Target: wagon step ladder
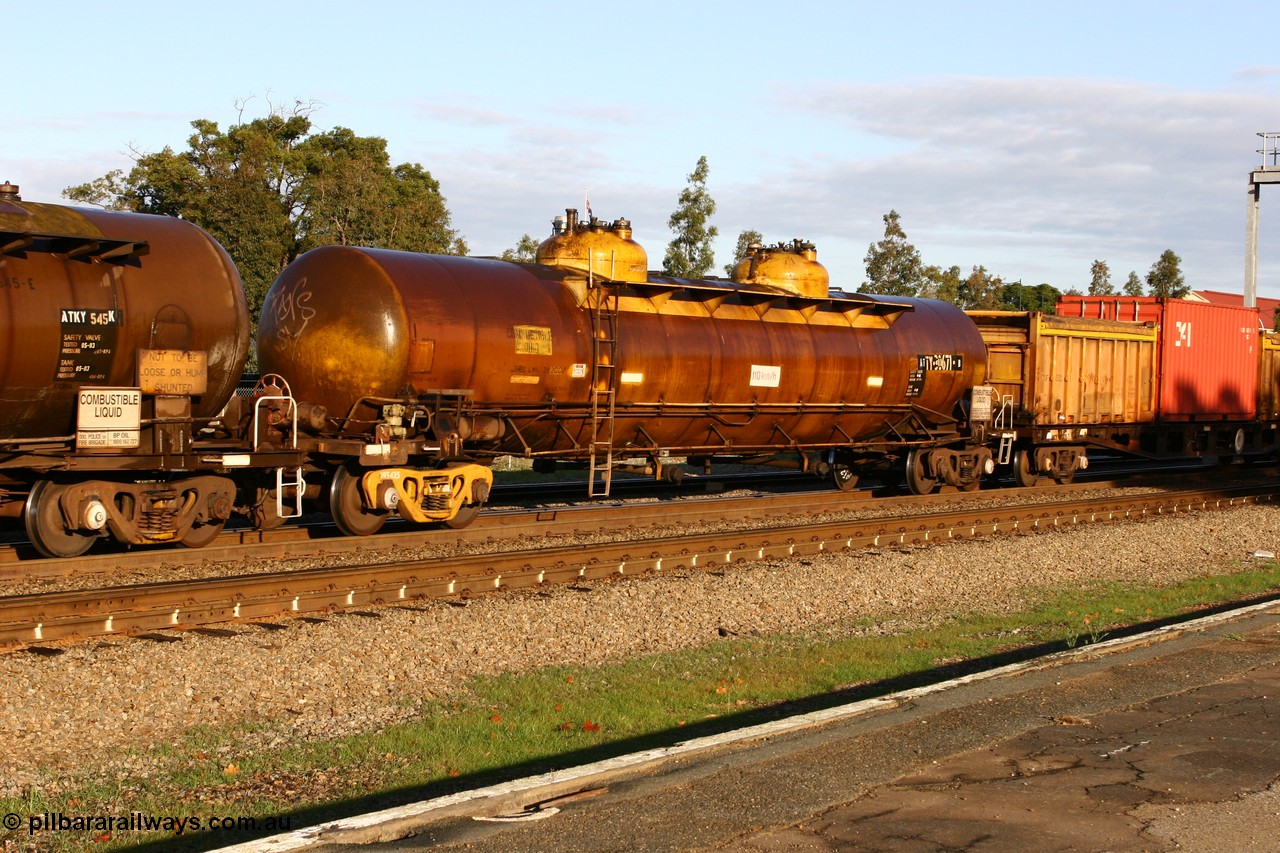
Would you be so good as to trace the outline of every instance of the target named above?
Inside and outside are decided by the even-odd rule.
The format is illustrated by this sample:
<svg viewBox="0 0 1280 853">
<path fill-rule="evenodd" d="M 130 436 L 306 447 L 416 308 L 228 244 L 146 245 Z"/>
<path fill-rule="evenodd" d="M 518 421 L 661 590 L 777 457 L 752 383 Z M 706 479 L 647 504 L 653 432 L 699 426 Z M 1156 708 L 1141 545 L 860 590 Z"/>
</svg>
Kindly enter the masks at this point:
<svg viewBox="0 0 1280 853">
<path fill-rule="evenodd" d="M 613 460 L 616 390 L 616 333 L 619 300 L 616 287 L 589 280 L 588 292 L 594 294 L 594 304 L 591 312 L 592 322 L 592 356 L 593 362 L 590 401 L 591 436 L 589 450 L 589 470 L 588 497 L 606 497 L 610 494 Z"/>
<path fill-rule="evenodd" d="M 287 382 L 276 374 L 268 374 L 259 380 L 258 387 L 264 387 L 264 380 L 275 382 L 284 391 L 280 394 L 255 396 L 252 433 L 253 438 L 252 447 L 255 452 L 260 450 L 265 422 L 268 418 L 268 412 L 274 407 L 283 408 L 288 414 L 290 425 L 287 435 L 287 446 L 292 449 L 298 445 L 297 406 Z M 276 482 L 275 497 L 277 517 L 283 519 L 296 518 L 302 516 L 302 502 L 306 486 L 303 468 L 283 466 L 276 469 Z M 294 504 L 286 514 L 284 494 L 287 487 L 294 489 Z"/>
<path fill-rule="evenodd" d="M 288 519 L 302 517 L 302 501 L 306 488 L 306 484 L 302 467 L 281 467 L 276 469 L 276 483 L 275 496 L 277 517 L 281 519 Z M 286 513 L 285 496 L 285 488 L 292 488 L 294 496 L 293 504 Z"/>
<path fill-rule="evenodd" d="M 1000 402 L 1000 407 L 993 424 L 996 429 L 1002 430 L 997 452 L 997 463 L 1003 465 L 1011 464 L 1013 449 L 1016 433 L 1012 430 L 1013 410 L 1013 395 L 1003 395 Z"/>
</svg>

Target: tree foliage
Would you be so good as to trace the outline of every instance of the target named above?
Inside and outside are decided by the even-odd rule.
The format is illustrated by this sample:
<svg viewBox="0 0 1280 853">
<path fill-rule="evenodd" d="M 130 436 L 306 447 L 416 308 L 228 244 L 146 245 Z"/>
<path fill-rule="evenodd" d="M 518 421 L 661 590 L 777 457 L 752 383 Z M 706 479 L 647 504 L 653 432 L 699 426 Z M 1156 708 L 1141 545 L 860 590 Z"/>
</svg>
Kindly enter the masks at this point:
<svg viewBox="0 0 1280 853">
<path fill-rule="evenodd" d="M 968 277 L 961 281 L 956 304 L 966 310 L 1000 310 L 1006 307 L 1002 299 L 1002 294 L 1005 286 L 1001 277 L 990 274 L 984 266 L 975 266 Z"/>
<path fill-rule="evenodd" d="M 755 230 L 742 230 L 738 237 L 733 257 L 730 262 L 724 266 L 726 277 L 732 277 L 733 271 L 739 260 L 745 257 L 752 246 L 763 246 L 763 238 L 761 233 Z"/>
<path fill-rule="evenodd" d="M 1150 296 L 1171 298 L 1183 298 L 1191 291 L 1180 268 L 1180 257 L 1170 249 L 1166 249 L 1152 266 L 1146 277 Z"/>
<path fill-rule="evenodd" d="M 268 115 L 222 129 L 213 120 L 197 119 L 184 151 L 135 152 L 135 165 L 126 176 L 122 169 L 63 191 L 66 198 L 116 209 L 182 217 L 209 231 L 228 251 L 240 271 L 255 324 L 266 290 L 285 266 L 301 253 L 319 245 L 336 244 L 391 248 L 425 252 L 466 254 L 466 245 L 454 229 L 438 183 L 420 164 L 391 165 L 384 138 L 359 136 L 345 127 L 312 134 L 311 107 L 296 102 L 291 112 L 273 108 Z"/>
<path fill-rule="evenodd" d="M 918 291 L 917 295 L 949 302 L 954 304 L 958 302 L 962 278 L 961 267 L 953 265 L 945 270 L 937 266 L 931 265 L 923 268 L 921 278 L 921 285 Z"/>
<path fill-rule="evenodd" d="M 1035 286 L 1023 285 L 1020 281 L 1003 285 L 1000 291 L 1000 299 L 1005 310 L 1024 311 L 1035 311 L 1048 314 L 1056 313 L 1057 304 L 1062 294 L 1058 289 L 1045 282 Z"/>
<path fill-rule="evenodd" d="M 676 236 L 668 245 L 663 262 L 663 270 L 666 275 L 684 278 L 702 278 L 714 267 L 713 241 L 718 235 L 718 228 L 708 224 L 717 207 L 707 189 L 709 170 L 706 155 L 698 159 L 694 172 L 688 175 L 688 184 L 678 197 L 678 206 L 668 220 L 668 226 Z"/>
<path fill-rule="evenodd" d="M 500 258 L 506 261 L 528 263 L 536 262 L 538 249 L 540 242 L 526 233 L 517 242 L 515 247 L 503 251 Z"/>
<path fill-rule="evenodd" d="M 1091 278 L 1088 290 L 1089 295 L 1100 296 L 1113 295 L 1115 291 L 1111 281 L 1111 276 L 1109 265 L 1104 261 L 1095 259 L 1091 266 Z"/>
<path fill-rule="evenodd" d="M 883 217 L 885 227 L 884 236 L 879 242 L 871 244 L 865 257 L 867 280 L 859 288 L 859 292 L 895 296 L 916 296 L 924 283 L 924 269 L 918 250 L 907 239 L 896 210 L 892 210 Z"/>
<path fill-rule="evenodd" d="M 1135 271 L 1131 271 L 1128 275 L 1126 282 L 1123 288 L 1124 295 L 1129 296 L 1144 296 L 1144 290 L 1143 285 Z"/>
</svg>

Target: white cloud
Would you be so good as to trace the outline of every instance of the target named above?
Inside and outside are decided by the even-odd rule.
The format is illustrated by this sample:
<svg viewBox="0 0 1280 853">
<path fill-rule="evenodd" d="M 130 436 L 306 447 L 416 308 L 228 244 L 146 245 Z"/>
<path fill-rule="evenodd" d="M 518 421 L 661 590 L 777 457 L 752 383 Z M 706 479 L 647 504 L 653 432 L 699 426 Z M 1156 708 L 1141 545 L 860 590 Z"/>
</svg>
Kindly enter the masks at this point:
<svg viewBox="0 0 1280 853">
<path fill-rule="evenodd" d="M 1264 65 L 1262 66 L 1255 66 L 1243 69 L 1234 75 L 1238 78 L 1249 80 L 1263 80 L 1280 77 L 1280 66 Z"/>
<path fill-rule="evenodd" d="M 1189 91 L 1141 83 L 1079 79 L 944 78 L 909 82 L 820 86 L 783 94 L 778 101 L 806 116 L 878 140 L 877 154 L 815 157 L 733 194 L 769 198 L 768 209 L 792 221 L 824 221 L 848 264 L 859 262 L 867 244 L 882 234 L 881 214 L 898 209 L 909 237 L 931 263 L 983 264 L 1006 277 L 1041 278 L 1064 288 L 1086 281 L 1092 258 L 1112 259 L 1114 271 L 1136 268 L 1141 275 L 1165 247 L 1179 252 L 1193 287 L 1238 287 L 1242 274 L 1245 187 L 1261 120 L 1276 113 L 1277 97 L 1252 91 Z M 1280 271 L 1271 271 L 1280 287 Z"/>
</svg>

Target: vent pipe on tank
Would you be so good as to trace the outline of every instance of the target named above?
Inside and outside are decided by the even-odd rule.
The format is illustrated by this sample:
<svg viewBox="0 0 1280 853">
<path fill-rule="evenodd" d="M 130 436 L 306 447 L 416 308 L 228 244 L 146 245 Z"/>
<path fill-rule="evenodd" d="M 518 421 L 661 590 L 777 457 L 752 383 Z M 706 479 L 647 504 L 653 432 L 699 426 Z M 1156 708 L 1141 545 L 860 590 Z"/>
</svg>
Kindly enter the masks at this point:
<svg viewBox="0 0 1280 853">
<path fill-rule="evenodd" d="M 0 200 L 7 201 L 21 201 L 20 193 L 20 187 L 5 180 L 4 184 L 0 184 Z"/>
</svg>

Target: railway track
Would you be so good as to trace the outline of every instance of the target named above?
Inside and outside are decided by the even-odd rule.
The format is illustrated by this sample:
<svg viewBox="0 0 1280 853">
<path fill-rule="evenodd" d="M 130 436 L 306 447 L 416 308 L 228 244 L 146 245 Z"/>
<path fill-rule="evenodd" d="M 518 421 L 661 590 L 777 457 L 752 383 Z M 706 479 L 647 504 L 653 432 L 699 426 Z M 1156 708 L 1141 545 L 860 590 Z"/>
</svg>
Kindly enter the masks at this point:
<svg viewBox="0 0 1280 853">
<path fill-rule="evenodd" d="M 667 536 L 612 542 L 366 565 L 332 567 L 5 597 L 0 600 L 0 646 L 13 647 L 75 638 L 138 633 L 163 629 L 187 629 L 219 622 L 311 614 L 556 583 L 635 576 L 655 572 L 725 568 L 746 561 L 809 556 L 862 548 L 901 547 L 991 534 L 1029 532 L 1273 501 L 1280 488 L 1268 484 L 1223 488 L 1204 488 L 1126 496 L 1085 497 L 1021 506 L 969 507 L 939 513 L 935 500 L 922 513 L 814 522 L 815 513 L 798 510 L 799 501 L 814 499 L 798 495 L 789 520 L 773 526 L 677 537 Z M 672 507 L 665 503 L 650 510 L 670 520 Z M 777 495 L 767 501 L 773 519 L 780 515 Z M 535 520 L 543 528 L 550 519 Z M 501 517 L 492 523 L 502 529 Z"/>
<path fill-rule="evenodd" d="M 865 488 L 848 494 L 825 487 L 800 491 L 796 484 L 813 485 L 813 478 L 786 474 L 765 479 L 757 475 L 712 482 L 712 493 L 664 488 L 657 499 L 646 502 L 618 499 L 485 510 L 471 526 L 460 530 L 413 527 L 390 520 L 382 532 L 368 537 L 344 537 L 331 522 L 292 524 L 272 530 L 229 529 L 204 548 L 165 547 L 107 551 L 64 560 L 43 559 L 24 542 L 0 543 L 0 581 L 125 573 L 158 568 L 193 567 L 251 559 L 295 559 L 356 554 L 369 551 L 461 546 L 495 540 L 540 539 L 557 535 L 586 534 L 619 528 L 638 529 L 669 524 L 675 514 L 686 523 L 714 523 L 726 518 L 773 521 L 832 513 L 918 511 L 918 507 L 981 500 L 1007 500 L 1029 494 L 1072 495 L 1091 490 L 1134 486 L 1167 487 L 1220 484 L 1229 474 L 1201 466 L 1170 472 L 1167 468 L 1136 475 L 1128 469 L 1108 473 L 1094 472 L 1073 485 L 1050 485 L 1039 489 L 1009 488 L 964 493 L 953 489 L 926 497 L 884 494 L 884 490 Z M 495 505 L 546 494 L 542 483 L 535 492 L 521 486 L 494 499 Z M 753 495 L 722 496 L 715 492 L 730 485 L 756 489 Z M 573 498 L 581 499 L 582 483 L 574 483 Z M 1253 472 L 1262 477 L 1276 475 L 1269 469 Z M 644 481 L 641 494 L 653 487 Z"/>
</svg>

